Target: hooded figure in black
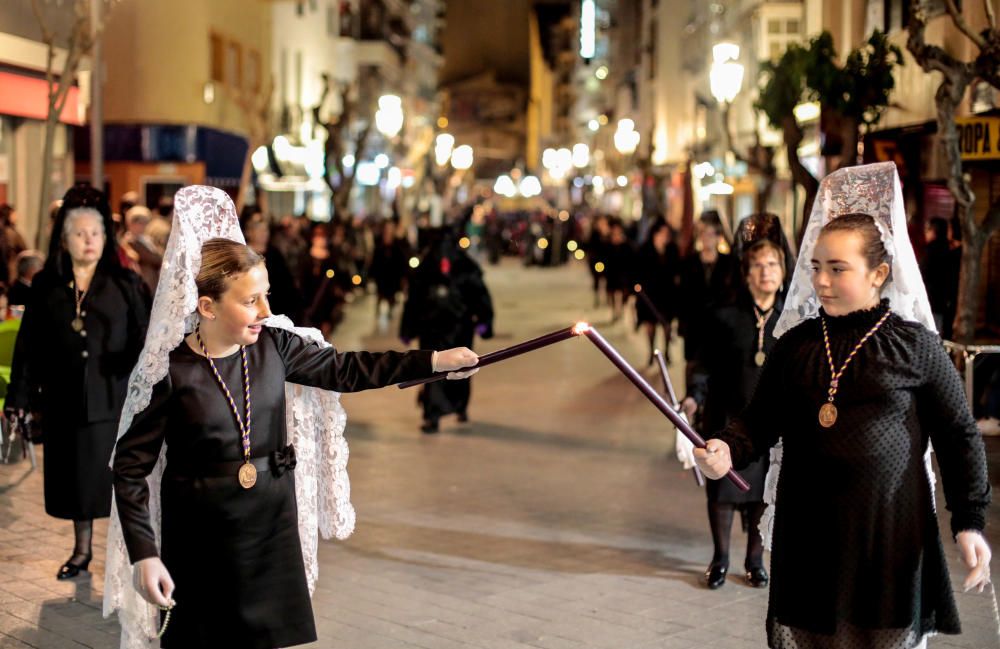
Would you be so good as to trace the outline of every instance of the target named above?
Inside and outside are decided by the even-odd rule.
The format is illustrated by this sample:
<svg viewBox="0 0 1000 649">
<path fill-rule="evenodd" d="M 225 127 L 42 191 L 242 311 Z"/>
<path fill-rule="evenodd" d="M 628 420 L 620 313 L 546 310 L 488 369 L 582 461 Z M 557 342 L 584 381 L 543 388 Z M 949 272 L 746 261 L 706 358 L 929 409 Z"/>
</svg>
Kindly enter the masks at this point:
<svg viewBox="0 0 1000 649">
<path fill-rule="evenodd" d="M 421 257 L 419 265 L 409 280 L 408 293 L 401 320 L 400 336 L 406 344 L 412 339 L 418 339 L 420 346 L 463 346 L 471 348 L 476 334 L 485 340 L 493 336 L 493 310 L 491 298 L 477 263 L 458 246 L 456 235 L 448 228 L 429 233 L 429 242 Z M 469 379 L 431 383 L 423 387 L 419 399 L 422 406 L 424 420 L 421 429 L 424 433 L 437 433 L 440 416 L 456 413 L 460 422 L 467 421 L 467 412 L 471 391 Z"/>
<path fill-rule="evenodd" d="M 122 267 L 116 252 L 110 208 L 104 195 L 86 184 L 69 190 L 55 219 L 48 259 L 31 284 L 32 297 L 25 311 L 15 347 L 6 409 L 18 415 L 29 410 L 39 414 L 45 442 L 44 465 L 45 510 L 51 516 L 74 521 L 76 544 L 71 558 L 60 568 L 57 578 L 68 579 L 87 569 L 91 558 L 92 520 L 110 515 L 112 476 L 109 466 L 129 377 L 143 345 L 148 324 L 150 301 L 146 286 L 137 274 Z"/>
<path fill-rule="evenodd" d="M 694 415 L 697 407 L 702 406 L 702 431 L 713 437 L 743 411 L 752 396 L 765 361 L 776 343 L 773 333 L 783 306 L 783 296 L 792 275 L 793 258 L 778 217 L 772 214 L 762 213 L 746 217 L 740 224 L 735 236 L 733 257 L 739 262 L 739 274 L 732 279 L 737 293 L 732 303 L 712 308 L 704 322 L 705 337 L 694 362 L 687 397 L 682 404 L 689 417 Z M 715 552 L 706 574 L 707 587 L 715 589 L 724 585 L 728 571 L 731 527 L 736 510 L 741 511 L 744 529 L 748 536 L 744 567 L 747 582 L 754 587 L 766 587 L 769 577 L 763 565 L 762 538 L 757 528 L 765 508 L 763 497 L 768 461 L 764 456 L 740 472 L 751 485 L 749 492 L 741 492 L 727 481 L 710 480 L 707 485 L 708 514 Z"/>
</svg>

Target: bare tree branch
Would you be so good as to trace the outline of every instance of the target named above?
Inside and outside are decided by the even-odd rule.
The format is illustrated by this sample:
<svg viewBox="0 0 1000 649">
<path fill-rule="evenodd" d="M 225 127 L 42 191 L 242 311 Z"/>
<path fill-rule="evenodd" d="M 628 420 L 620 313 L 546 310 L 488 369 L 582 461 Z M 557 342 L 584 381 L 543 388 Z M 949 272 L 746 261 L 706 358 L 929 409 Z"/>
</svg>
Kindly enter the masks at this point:
<svg viewBox="0 0 1000 649">
<path fill-rule="evenodd" d="M 40 28 L 43 43 L 50 44 L 54 41 L 54 36 L 48 28 L 47 20 L 45 20 L 43 11 L 41 7 L 40 0 L 32 0 L 32 8 Z"/>
<path fill-rule="evenodd" d="M 985 49 L 986 43 L 982 36 L 973 31 L 966 21 L 961 11 L 957 7 L 954 0 L 944 0 L 944 4 L 956 27 L 981 49 Z M 991 0 L 986 0 L 987 4 Z"/>
</svg>

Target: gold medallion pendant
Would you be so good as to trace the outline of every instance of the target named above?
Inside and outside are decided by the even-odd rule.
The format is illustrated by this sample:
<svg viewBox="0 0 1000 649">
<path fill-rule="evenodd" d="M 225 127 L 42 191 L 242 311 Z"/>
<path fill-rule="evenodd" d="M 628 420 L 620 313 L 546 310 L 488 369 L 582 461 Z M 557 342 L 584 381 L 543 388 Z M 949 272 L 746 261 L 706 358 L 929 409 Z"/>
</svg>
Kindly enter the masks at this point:
<svg viewBox="0 0 1000 649">
<path fill-rule="evenodd" d="M 249 489 L 253 487 L 257 480 L 257 472 L 256 468 L 253 464 L 248 462 L 241 466 L 238 473 L 239 484 L 245 489 Z"/>
<path fill-rule="evenodd" d="M 766 358 L 766 354 L 762 351 L 758 351 L 754 357 L 755 364 L 759 367 L 763 367 L 765 363 Z"/>
<path fill-rule="evenodd" d="M 82 331 L 84 327 L 84 321 L 79 317 L 75 317 L 71 322 L 71 327 L 74 332 L 78 333 Z"/>
<path fill-rule="evenodd" d="M 819 424 L 825 428 L 831 428 L 836 422 L 838 414 L 837 409 L 834 404 L 827 402 L 819 409 Z"/>
</svg>

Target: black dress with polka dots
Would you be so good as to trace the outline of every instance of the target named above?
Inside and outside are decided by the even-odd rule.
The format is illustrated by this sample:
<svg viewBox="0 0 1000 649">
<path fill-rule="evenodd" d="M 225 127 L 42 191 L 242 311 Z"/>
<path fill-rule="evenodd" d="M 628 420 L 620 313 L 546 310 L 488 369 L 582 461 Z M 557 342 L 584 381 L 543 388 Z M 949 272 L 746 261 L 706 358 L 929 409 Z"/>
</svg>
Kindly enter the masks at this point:
<svg viewBox="0 0 1000 649">
<path fill-rule="evenodd" d="M 719 437 L 729 443 L 737 469 L 766 454 L 780 437 L 785 443 L 776 501 L 767 630 L 770 647 L 777 649 L 909 649 L 919 645 L 928 633 L 960 634 L 960 626 L 934 510 L 933 496 L 923 459 L 930 440 L 941 472 L 953 532 L 983 529 L 990 492 L 983 444 L 966 402 L 961 380 L 935 333 L 892 314 L 856 355 L 841 378 L 836 400 L 838 418 L 831 428 L 820 427 L 817 412 L 826 399 L 831 376 L 819 318 L 805 321 L 781 337 L 770 355 L 749 406 Z M 890 306 L 885 300 L 877 307 L 839 317 L 822 316 L 827 322 L 833 359 L 838 369 L 864 334 L 884 315 Z"/>
</svg>

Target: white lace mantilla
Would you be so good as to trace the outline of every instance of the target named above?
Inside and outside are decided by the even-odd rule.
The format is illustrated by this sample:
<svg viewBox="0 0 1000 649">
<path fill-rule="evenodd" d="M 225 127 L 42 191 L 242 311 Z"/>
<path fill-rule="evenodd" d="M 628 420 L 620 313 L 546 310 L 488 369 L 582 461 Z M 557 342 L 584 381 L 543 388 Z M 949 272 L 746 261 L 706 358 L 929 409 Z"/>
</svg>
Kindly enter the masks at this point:
<svg viewBox="0 0 1000 649">
<path fill-rule="evenodd" d="M 166 377 L 169 369 L 169 355 L 195 327 L 197 295 L 195 279 L 200 268 L 202 243 L 211 238 L 220 237 L 244 243 L 233 203 L 224 191 L 203 185 L 182 188 L 175 197 L 175 214 L 153 306 L 145 344 L 130 380 L 118 432 L 119 439 L 129 428 L 134 416 L 149 405 L 153 386 Z M 286 383 L 286 422 L 289 442 L 295 445 L 297 461 L 295 478 L 299 533 L 309 590 L 312 594 L 318 575 L 317 551 L 319 538 L 347 538 L 356 525 L 347 470 L 349 450 L 343 433 L 347 421 L 338 393 Z M 159 613 L 155 606 L 147 603 L 136 591 L 116 505 L 113 501 L 108 536 L 103 610 L 106 617 L 117 611 L 122 628 L 121 649 L 148 649 L 158 630 Z M 161 537 L 160 487 L 165 461 L 165 446 L 148 481 L 150 491 L 149 512 L 158 544 Z M 274 316 L 263 323 L 267 326 L 286 329 L 322 346 L 329 346 L 317 329 L 296 328 L 286 316 Z"/>
</svg>

